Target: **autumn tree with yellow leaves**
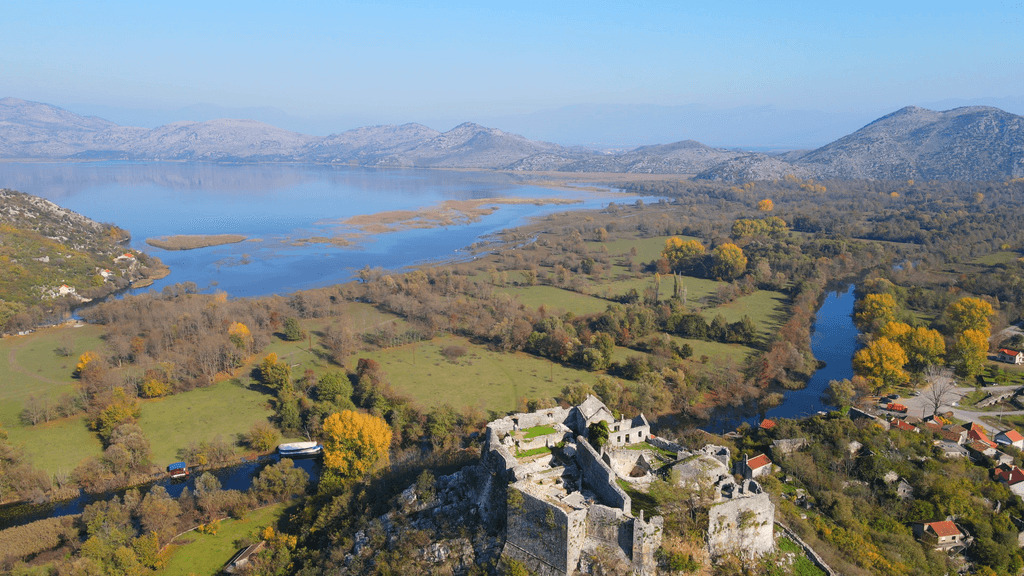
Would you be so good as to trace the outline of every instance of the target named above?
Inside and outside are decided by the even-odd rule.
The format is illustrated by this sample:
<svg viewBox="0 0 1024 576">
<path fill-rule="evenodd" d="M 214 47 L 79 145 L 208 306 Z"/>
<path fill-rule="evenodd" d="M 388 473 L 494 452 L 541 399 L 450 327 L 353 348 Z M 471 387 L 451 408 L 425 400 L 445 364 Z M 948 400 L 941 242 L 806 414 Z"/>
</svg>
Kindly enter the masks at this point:
<svg viewBox="0 0 1024 576">
<path fill-rule="evenodd" d="M 386 421 L 378 417 L 350 410 L 345 410 L 329 415 L 323 424 L 324 465 L 342 477 L 358 477 L 366 474 L 378 466 L 387 464 L 389 460 L 389 449 L 392 438 L 392 432 Z"/>
<path fill-rule="evenodd" d="M 724 280 L 731 280 L 740 276 L 745 271 L 748 261 L 741 248 L 735 244 L 729 243 L 725 243 L 716 247 L 712 252 L 712 271 L 715 276 Z"/>
<path fill-rule="evenodd" d="M 232 322 L 228 329 L 229 340 L 240 350 L 247 351 L 252 341 L 252 337 L 251 332 L 245 324 L 235 321 L 237 322 Z"/>
<path fill-rule="evenodd" d="M 960 376 L 967 378 L 974 377 L 981 373 L 987 356 L 988 348 L 988 332 L 975 329 L 968 329 L 957 335 L 951 353 L 953 365 Z"/>
<path fill-rule="evenodd" d="M 774 208 L 774 202 L 770 199 L 762 199 L 758 204 L 758 210 L 762 212 L 771 212 Z"/>
<path fill-rule="evenodd" d="M 880 337 L 856 353 L 853 358 L 854 369 L 869 380 L 876 390 L 895 387 L 904 384 L 909 381 L 909 375 L 904 368 L 908 361 L 907 354 L 899 344 L 885 337 Z"/>
<path fill-rule="evenodd" d="M 989 319 L 994 313 L 991 304 L 978 298 L 970 297 L 964 297 L 950 304 L 945 311 L 950 334 L 955 336 L 967 330 L 976 330 L 986 333 L 986 339 L 991 330 L 991 325 Z"/>
<path fill-rule="evenodd" d="M 897 304 L 894 297 L 891 294 L 881 293 L 875 294 L 867 294 L 857 305 L 858 310 L 855 315 L 856 321 L 868 331 L 875 327 L 880 327 L 894 321 L 898 310 Z"/>
<path fill-rule="evenodd" d="M 674 236 L 666 240 L 665 247 L 662 252 L 663 257 L 668 261 L 672 270 L 677 271 L 685 267 L 696 257 L 703 255 L 705 252 L 705 246 L 697 240 L 692 239 L 684 240 L 678 237 Z"/>
</svg>

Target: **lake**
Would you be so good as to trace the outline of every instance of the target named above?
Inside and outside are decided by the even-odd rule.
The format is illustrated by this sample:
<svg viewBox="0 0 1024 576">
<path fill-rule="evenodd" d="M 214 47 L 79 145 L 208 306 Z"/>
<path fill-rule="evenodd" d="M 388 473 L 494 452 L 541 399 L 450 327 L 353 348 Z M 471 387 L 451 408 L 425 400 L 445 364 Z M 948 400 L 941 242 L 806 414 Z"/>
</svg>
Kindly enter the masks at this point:
<svg viewBox="0 0 1024 576">
<path fill-rule="evenodd" d="M 150 287 L 156 290 L 177 282 L 194 281 L 202 291 L 222 290 L 235 297 L 281 294 L 348 281 L 364 266 L 392 269 L 463 256 L 465 248 L 501 230 L 526 223 L 530 218 L 572 209 L 599 209 L 613 202 L 632 203 L 639 197 L 584 189 L 555 189 L 526 185 L 514 174 L 428 170 L 390 170 L 314 165 L 266 164 L 245 165 L 190 163 L 87 162 L 34 163 L 0 162 L 0 186 L 43 197 L 95 220 L 114 224 L 132 233 L 132 247 L 160 258 L 171 270 L 171 274 Z M 435 206 L 449 200 L 476 200 L 489 198 L 550 198 L 582 200 L 574 205 L 500 205 L 497 211 L 469 224 L 372 234 L 348 248 L 327 244 L 296 245 L 296 241 L 314 237 L 330 237 L 346 231 L 336 221 L 354 216 Z M 179 234 L 243 234 L 250 239 L 241 243 L 183 251 L 162 250 L 145 244 L 147 238 Z"/>
</svg>

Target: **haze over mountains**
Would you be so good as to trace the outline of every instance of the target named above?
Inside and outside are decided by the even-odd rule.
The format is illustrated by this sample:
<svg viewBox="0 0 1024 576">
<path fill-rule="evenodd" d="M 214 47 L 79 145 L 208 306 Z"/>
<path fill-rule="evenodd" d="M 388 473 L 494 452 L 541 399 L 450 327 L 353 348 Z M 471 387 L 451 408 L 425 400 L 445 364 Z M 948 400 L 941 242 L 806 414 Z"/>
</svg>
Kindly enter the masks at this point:
<svg viewBox="0 0 1024 576">
<path fill-rule="evenodd" d="M 300 134 L 252 120 L 220 120 L 173 123 L 151 129 L 123 126 L 99 118 L 81 116 L 57 107 L 11 98 L 0 99 L 0 159 L 96 159 L 267 162 L 315 162 L 380 167 L 456 168 L 538 171 L 686 174 L 706 179 L 741 181 L 780 178 L 788 173 L 801 177 L 849 179 L 1002 180 L 1024 176 L 1024 118 L 993 107 L 969 106 L 941 112 L 914 107 L 903 108 L 818 149 L 774 155 L 731 149 L 715 148 L 690 140 L 660 145 L 645 146 L 622 152 L 608 152 L 530 140 L 521 136 L 467 122 L 444 133 L 419 124 L 365 127 L 323 137 Z"/>
</svg>

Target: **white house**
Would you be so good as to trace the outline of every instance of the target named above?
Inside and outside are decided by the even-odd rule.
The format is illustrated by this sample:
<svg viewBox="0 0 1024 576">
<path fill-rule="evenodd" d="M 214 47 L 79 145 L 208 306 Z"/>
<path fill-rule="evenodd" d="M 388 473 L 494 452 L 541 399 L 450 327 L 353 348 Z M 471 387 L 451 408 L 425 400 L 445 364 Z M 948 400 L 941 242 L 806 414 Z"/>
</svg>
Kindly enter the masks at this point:
<svg viewBox="0 0 1024 576">
<path fill-rule="evenodd" d="M 1012 446 L 1018 449 L 1024 450 L 1024 437 L 1020 433 L 1013 429 L 1011 429 L 1006 431 L 998 433 L 995 437 L 995 441 L 999 444 Z"/>
</svg>

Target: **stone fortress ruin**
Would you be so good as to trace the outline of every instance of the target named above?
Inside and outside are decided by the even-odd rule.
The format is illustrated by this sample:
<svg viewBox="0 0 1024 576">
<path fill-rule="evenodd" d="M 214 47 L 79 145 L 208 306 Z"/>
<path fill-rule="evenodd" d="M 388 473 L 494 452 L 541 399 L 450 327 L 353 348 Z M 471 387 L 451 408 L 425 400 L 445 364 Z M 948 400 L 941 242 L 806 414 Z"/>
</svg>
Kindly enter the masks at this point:
<svg viewBox="0 0 1024 576">
<path fill-rule="evenodd" d="M 643 414 L 635 418 L 617 418 L 600 400 L 591 396 L 577 406 L 514 414 L 488 423 L 482 461 L 498 479 L 507 483 L 507 535 L 502 555 L 522 563 L 539 576 L 568 575 L 585 566 L 590 557 L 611 557 L 624 569 L 640 575 L 656 573 L 655 553 L 662 541 L 664 522 L 660 516 L 645 519 L 643 511 L 633 514 L 631 498 L 620 482 L 642 491 L 658 474 L 671 469 L 677 472 L 680 483 L 698 485 L 714 494 L 709 512 L 708 548 L 712 557 L 727 553 L 756 557 L 774 549 L 774 505 L 755 480 L 737 483 L 729 472 L 729 449 L 708 445 L 694 453 L 650 433 L 650 426 Z M 599 421 L 608 422 L 609 438 L 599 452 L 588 442 L 588 427 Z"/>
</svg>

